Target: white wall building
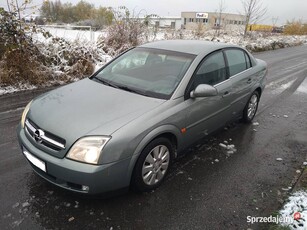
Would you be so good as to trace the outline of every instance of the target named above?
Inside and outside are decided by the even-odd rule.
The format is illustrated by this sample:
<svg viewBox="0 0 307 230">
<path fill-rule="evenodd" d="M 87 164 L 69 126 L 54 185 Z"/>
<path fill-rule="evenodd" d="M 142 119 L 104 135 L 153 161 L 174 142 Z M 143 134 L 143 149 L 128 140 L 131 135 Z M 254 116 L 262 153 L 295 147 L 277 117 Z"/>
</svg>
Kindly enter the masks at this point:
<svg viewBox="0 0 307 230">
<path fill-rule="evenodd" d="M 175 29 L 177 30 L 181 28 L 181 21 L 182 23 L 181 17 L 171 16 L 163 16 L 161 17 L 150 17 L 148 18 L 150 22 L 151 26 L 154 26 L 158 28 L 164 28 Z"/>
<path fill-rule="evenodd" d="M 236 28 L 241 27 L 246 24 L 245 23 L 245 16 L 243 15 L 238 14 L 222 13 L 221 14 L 214 12 L 182 12 L 181 15 L 183 28 L 188 29 L 195 29 L 200 25 L 201 25 L 208 29 L 222 28 L 225 29 L 232 29 Z"/>
</svg>

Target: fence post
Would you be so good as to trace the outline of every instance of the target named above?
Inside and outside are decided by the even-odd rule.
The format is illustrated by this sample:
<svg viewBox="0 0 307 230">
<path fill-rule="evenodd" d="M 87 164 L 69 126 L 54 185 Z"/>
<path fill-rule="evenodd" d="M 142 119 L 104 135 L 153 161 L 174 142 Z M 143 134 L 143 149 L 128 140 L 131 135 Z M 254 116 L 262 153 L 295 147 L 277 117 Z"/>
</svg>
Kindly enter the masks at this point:
<svg viewBox="0 0 307 230">
<path fill-rule="evenodd" d="M 90 41 L 93 42 L 94 40 L 94 36 L 91 25 L 90 28 Z"/>
</svg>

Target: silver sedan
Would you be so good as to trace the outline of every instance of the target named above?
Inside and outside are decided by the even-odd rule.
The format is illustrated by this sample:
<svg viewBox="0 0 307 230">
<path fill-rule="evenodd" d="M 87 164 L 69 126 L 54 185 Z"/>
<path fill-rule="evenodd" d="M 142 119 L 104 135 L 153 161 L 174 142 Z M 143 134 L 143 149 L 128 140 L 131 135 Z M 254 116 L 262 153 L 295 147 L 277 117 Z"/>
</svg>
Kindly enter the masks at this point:
<svg viewBox="0 0 307 230">
<path fill-rule="evenodd" d="M 72 191 L 83 193 L 102 193 L 130 187 L 138 191 L 149 191 L 158 187 L 163 181 L 174 159 L 190 145 L 231 121 L 241 118 L 246 122 L 251 122 L 256 113 L 261 95 L 265 86 L 267 67 L 265 62 L 254 58 L 249 52 L 242 48 L 234 45 L 201 41 L 190 41 L 176 40 L 150 43 L 131 49 L 114 59 L 88 78 L 62 87 L 42 95 L 29 103 L 25 109 L 17 131 L 22 151 L 36 173 L 53 184 Z"/>
</svg>

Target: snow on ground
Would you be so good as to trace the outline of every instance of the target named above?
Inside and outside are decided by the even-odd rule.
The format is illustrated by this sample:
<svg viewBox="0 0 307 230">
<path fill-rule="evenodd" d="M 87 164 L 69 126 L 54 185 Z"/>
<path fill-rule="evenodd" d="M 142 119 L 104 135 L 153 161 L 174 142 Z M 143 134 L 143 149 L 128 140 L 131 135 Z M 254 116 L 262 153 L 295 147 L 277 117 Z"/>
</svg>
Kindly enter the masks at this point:
<svg viewBox="0 0 307 230">
<path fill-rule="evenodd" d="M 0 95 L 2 95 L 16 92 L 24 90 L 30 90 L 35 89 L 38 87 L 31 85 L 21 85 L 19 86 L 12 86 L 2 87 L 1 85 L 0 90 Z"/>
<path fill-rule="evenodd" d="M 224 140 L 224 142 L 223 143 L 219 143 L 220 148 L 221 146 L 225 151 L 226 149 L 226 155 L 227 159 L 229 157 L 236 152 L 237 152 L 237 150 L 234 144 L 231 144 L 232 139 L 231 138 L 228 140 Z"/>
<path fill-rule="evenodd" d="M 74 29 L 68 26 L 69 27 L 63 27 L 59 28 L 53 27 L 46 27 L 42 26 L 41 28 L 49 32 L 52 36 L 57 37 L 63 38 L 68 41 L 73 42 L 77 40 L 80 41 L 86 41 L 97 42 L 99 36 L 105 36 L 107 32 L 103 31 L 91 31 L 88 29 L 81 30 L 79 29 Z M 33 38 L 40 41 L 44 41 L 45 38 L 40 34 L 35 34 Z"/>
<path fill-rule="evenodd" d="M 302 83 L 297 90 L 296 94 L 297 93 L 305 93 L 306 95 L 307 91 L 307 78 L 305 78 L 305 79 Z"/>
<path fill-rule="evenodd" d="M 288 218 L 289 219 L 293 219 L 293 223 L 283 223 L 280 225 L 287 226 L 291 229 L 296 230 L 306 230 L 307 228 L 307 192 L 305 191 L 297 191 L 290 196 L 287 203 L 285 204 L 283 208 L 279 213 L 280 213 L 280 217 L 284 219 Z"/>
<path fill-rule="evenodd" d="M 161 30 L 154 36 L 150 36 L 149 41 L 156 40 L 175 39 L 179 39 L 180 36 L 184 39 L 195 39 L 212 41 L 223 42 L 239 45 L 248 49 L 257 51 L 266 50 L 276 49 L 299 44 L 300 43 L 307 43 L 307 36 L 288 36 L 280 35 L 252 34 L 251 37 L 243 38 L 241 31 L 223 32 L 217 36 L 217 32 L 213 30 L 206 31 L 202 36 L 196 36 L 194 31 L 184 30 L 175 31 L 165 30 Z M 74 29 L 68 26 L 68 27 L 59 28 L 51 27 L 41 27 L 49 32 L 54 36 L 63 38 L 68 41 L 86 41 L 97 42 L 99 36 L 106 37 L 106 31 L 98 31 L 82 30 Z M 42 41 L 44 40 L 43 35 L 35 35 L 35 39 Z"/>
<path fill-rule="evenodd" d="M 70 70 L 72 70 L 73 66 L 67 66 L 68 59 L 65 56 L 67 52 L 76 54 L 80 53 L 92 55 L 96 71 L 113 58 L 104 52 L 102 48 L 98 44 L 99 37 L 106 37 L 106 31 L 91 31 L 88 29 L 78 29 L 67 26 L 63 26 L 61 27 L 41 27 L 48 32 L 54 37 L 60 38 L 60 40 L 55 41 L 52 37 L 46 38 L 40 33 L 33 35 L 33 39 L 37 44 L 42 53 L 55 58 L 56 62 L 51 68 L 51 70 L 54 74 L 54 80 L 59 79 L 61 75 Z M 197 35 L 195 31 L 181 30 L 177 31 L 165 30 L 161 30 L 156 34 L 150 34 L 148 41 L 171 39 L 191 39 L 204 40 L 229 43 L 238 45 L 246 48 L 252 51 L 262 51 L 275 49 L 292 46 L 300 44 L 307 44 L 307 36 L 290 36 L 276 35 L 252 34 L 252 36 L 244 39 L 241 31 L 221 32 L 217 37 L 217 31 L 213 30 L 207 31 L 200 35 Z M 18 86 L 0 87 L 0 95 L 15 92 L 21 90 L 36 88 L 34 86 L 24 85 L 22 86 Z"/>
</svg>

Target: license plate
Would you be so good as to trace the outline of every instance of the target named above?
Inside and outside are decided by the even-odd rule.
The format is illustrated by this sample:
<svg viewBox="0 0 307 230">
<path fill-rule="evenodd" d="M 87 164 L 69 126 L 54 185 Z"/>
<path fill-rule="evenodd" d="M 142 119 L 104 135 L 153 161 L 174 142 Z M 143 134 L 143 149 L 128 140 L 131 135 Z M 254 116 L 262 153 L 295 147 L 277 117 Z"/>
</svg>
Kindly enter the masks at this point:
<svg viewBox="0 0 307 230">
<path fill-rule="evenodd" d="M 43 171 L 46 172 L 46 166 L 45 162 L 44 162 L 31 154 L 25 149 L 23 149 L 23 153 L 28 160 L 34 165 Z"/>
</svg>

